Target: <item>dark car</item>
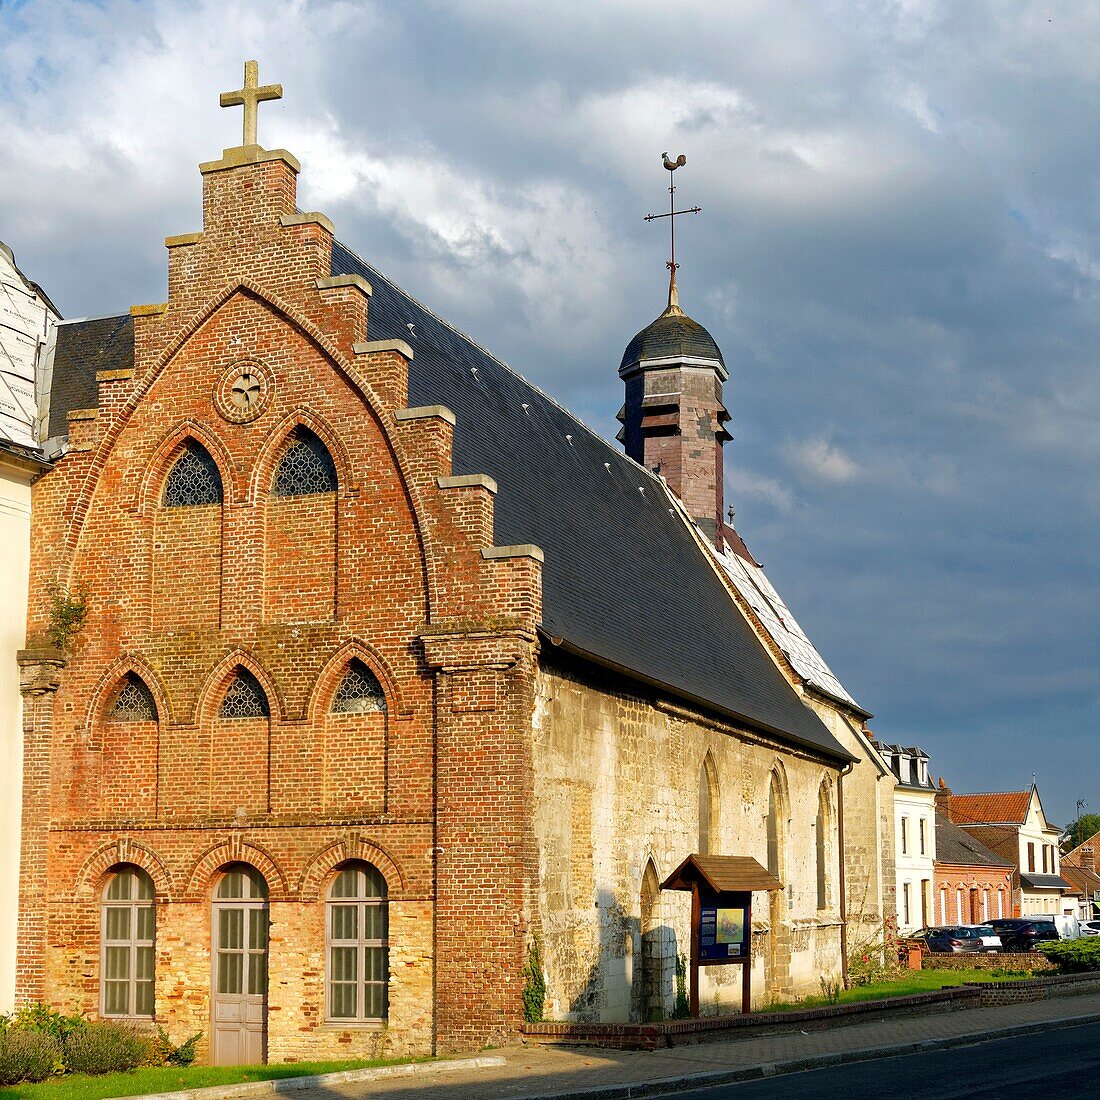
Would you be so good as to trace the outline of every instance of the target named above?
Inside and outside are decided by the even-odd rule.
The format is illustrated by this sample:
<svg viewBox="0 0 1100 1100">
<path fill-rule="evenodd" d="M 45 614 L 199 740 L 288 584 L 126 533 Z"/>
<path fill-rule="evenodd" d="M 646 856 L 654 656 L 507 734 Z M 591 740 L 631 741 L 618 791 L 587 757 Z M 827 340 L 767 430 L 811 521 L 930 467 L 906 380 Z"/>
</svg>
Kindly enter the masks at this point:
<svg viewBox="0 0 1100 1100">
<path fill-rule="evenodd" d="M 954 925 L 952 926 L 939 926 L 923 929 L 911 938 L 923 940 L 927 945 L 930 952 L 939 954 L 954 953 L 977 953 L 983 950 L 982 938 L 972 929 Z"/>
<path fill-rule="evenodd" d="M 1013 952 L 1026 952 L 1036 950 L 1039 943 L 1046 941 L 1054 941 L 1059 939 L 1059 933 L 1053 921 L 1041 921 L 1024 918 L 993 919 L 990 923 L 1001 939 L 1003 950 Z"/>
</svg>

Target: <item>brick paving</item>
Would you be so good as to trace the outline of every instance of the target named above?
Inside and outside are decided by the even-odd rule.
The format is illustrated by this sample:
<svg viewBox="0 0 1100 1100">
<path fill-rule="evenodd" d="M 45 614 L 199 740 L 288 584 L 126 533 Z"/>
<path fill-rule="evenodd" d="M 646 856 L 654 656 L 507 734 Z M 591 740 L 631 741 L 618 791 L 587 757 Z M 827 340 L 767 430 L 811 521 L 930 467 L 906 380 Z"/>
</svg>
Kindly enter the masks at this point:
<svg viewBox="0 0 1100 1100">
<path fill-rule="evenodd" d="M 1039 1028 L 1067 1020 L 1086 1022 L 1100 1019 L 1100 993 L 1014 1005 L 942 1013 L 892 1020 L 877 1020 L 831 1029 L 686 1046 L 651 1052 L 636 1052 L 557 1047 L 511 1046 L 492 1052 L 504 1057 L 504 1065 L 464 1072 L 438 1072 L 427 1078 L 340 1085 L 295 1092 L 298 1100 L 376 1100 L 380 1098 L 415 1097 L 419 1100 L 505 1100 L 558 1095 L 578 1096 L 590 1091 L 680 1079 L 697 1074 L 715 1073 L 804 1059 L 832 1059 L 849 1053 L 854 1060 L 867 1057 L 869 1051 L 917 1044 L 953 1042 L 1006 1028 Z"/>
</svg>

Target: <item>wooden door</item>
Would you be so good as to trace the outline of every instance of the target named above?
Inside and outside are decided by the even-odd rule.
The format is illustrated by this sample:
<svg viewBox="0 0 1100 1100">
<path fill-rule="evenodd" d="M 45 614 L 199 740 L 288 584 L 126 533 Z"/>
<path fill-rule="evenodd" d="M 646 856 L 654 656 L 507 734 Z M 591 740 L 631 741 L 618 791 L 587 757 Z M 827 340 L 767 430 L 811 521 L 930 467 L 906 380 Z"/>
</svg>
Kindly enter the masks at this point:
<svg viewBox="0 0 1100 1100">
<path fill-rule="evenodd" d="M 266 1045 L 269 919 L 266 883 L 256 870 L 245 865 L 234 865 L 227 869 L 216 889 L 212 915 L 213 942 L 212 1009 L 212 1061 L 218 1065 L 260 1064 L 266 1061 Z"/>
</svg>

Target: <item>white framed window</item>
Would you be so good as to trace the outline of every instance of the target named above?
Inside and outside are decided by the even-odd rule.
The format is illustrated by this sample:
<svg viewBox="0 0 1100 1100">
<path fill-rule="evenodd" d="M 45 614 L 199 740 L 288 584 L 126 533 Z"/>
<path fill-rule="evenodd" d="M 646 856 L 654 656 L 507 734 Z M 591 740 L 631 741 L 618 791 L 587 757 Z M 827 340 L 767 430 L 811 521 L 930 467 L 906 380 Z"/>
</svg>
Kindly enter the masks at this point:
<svg viewBox="0 0 1100 1100">
<path fill-rule="evenodd" d="M 997 895 L 997 914 L 998 918 L 1004 917 L 1004 897 L 1005 893 L 1003 888 L 998 888 Z"/>
<path fill-rule="evenodd" d="M 103 892 L 101 922 L 100 1013 L 106 1017 L 154 1017 L 155 957 L 155 925 L 154 886 L 147 873 L 136 867 L 124 866 L 111 875 Z"/>
<path fill-rule="evenodd" d="M 940 905 L 939 903 L 940 919 L 940 923 L 946 923 L 948 919 L 947 914 L 947 895 L 946 888 L 941 888 L 939 893 Z"/>
<path fill-rule="evenodd" d="M 342 868 L 331 883 L 326 904 L 327 954 L 327 1018 L 331 1021 L 363 1022 L 385 1020 L 388 1013 L 388 907 L 386 882 L 380 871 L 371 864 L 356 861 Z"/>
<path fill-rule="evenodd" d="M 982 895 L 983 922 L 990 920 L 990 892 L 988 887 L 983 888 Z"/>
<path fill-rule="evenodd" d="M 907 882 L 903 884 L 903 909 L 904 923 L 906 927 L 911 927 L 911 883 Z"/>
<path fill-rule="evenodd" d="M 908 826 L 909 818 L 906 816 L 901 816 L 901 853 L 904 855 L 908 854 Z"/>
<path fill-rule="evenodd" d="M 921 818 L 919 821 L 919 835 L 920 855 L 926 855 L 926 831 L 927 823 L 925 818 Z"/>
<path fill-rule="evenodd" d="M 964 900 L 964 891 L 962 887 L 956 888 L 956 921 L 960 923 L 964 923 L 964 912 L 963 908 Z"/>
</svg>

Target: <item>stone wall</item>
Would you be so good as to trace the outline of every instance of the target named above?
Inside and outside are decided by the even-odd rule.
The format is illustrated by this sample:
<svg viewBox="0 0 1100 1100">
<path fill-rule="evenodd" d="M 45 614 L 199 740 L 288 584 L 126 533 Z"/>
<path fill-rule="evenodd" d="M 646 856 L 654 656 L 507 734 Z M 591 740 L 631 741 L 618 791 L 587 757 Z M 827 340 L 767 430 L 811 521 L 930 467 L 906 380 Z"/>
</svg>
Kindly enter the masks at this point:
<svg viewBox="0 0 1100 1100">
<path fill-rule="evenodd" d="M 674 1003 L 676 955 L 688 953 L 690 896 L 651 889 L 700 846 L 700 791 L 708 752 L 713 766 L 711 852 L 767 858 L 766 811 L 772 774 L 780 784 L 780 876 L 789 888 L 780 894 L 754 895 L 753 1004 L 820 992 L 819 978 L 841 971 L 837 849 L 835 833 L 836 770 L 740 729 L 714 722 L 604 672 L 581 666 L 546 646 L 539 665 L 534 722 L 535 827 L 539 850 L 541 916 L 548 981 L 547 1017 L 582 1022 L 636 1021 L 670 1013 Z M 700 989 L 701 1011 L 711 1013 L 740 1002 L 740 967 L 703 968 Z M 827 843 L 827 907 L 817 908 L 814 825 L 823 781 L 833 803 L 832 830 Z"/>
</svg>

